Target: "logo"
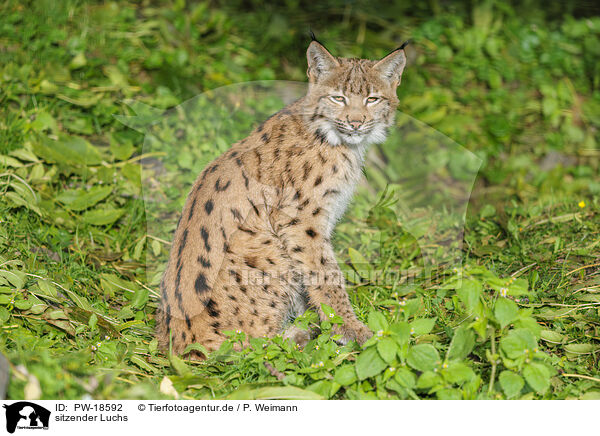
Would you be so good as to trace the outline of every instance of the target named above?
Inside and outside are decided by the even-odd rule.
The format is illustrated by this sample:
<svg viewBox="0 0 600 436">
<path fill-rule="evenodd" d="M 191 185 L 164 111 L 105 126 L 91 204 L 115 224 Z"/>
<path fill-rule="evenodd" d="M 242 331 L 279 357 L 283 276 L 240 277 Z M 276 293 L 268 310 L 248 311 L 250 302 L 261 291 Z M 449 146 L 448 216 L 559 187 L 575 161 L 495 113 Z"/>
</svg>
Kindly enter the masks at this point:
<svg viewBox="0 0 600 436">
<path fill-rule="evenodd" d="M 31 402 L 22 401 L 8 405 L 4 405 L 6 416 L 6 428 L 9 433 L 14 433 L 16 429 L 48 429 L 51 412 L 43 407 Z"/>
</svg>

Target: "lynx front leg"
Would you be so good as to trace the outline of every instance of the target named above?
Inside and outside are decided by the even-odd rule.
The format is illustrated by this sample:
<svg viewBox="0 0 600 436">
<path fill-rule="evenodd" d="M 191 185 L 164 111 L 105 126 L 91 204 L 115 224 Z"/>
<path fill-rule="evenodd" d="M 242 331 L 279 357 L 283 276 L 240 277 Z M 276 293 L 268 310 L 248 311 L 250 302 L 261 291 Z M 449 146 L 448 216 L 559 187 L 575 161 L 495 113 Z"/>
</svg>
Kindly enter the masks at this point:
<svg viewBox="0 0 600 436">
<path fill-rule="evenodd" d="M 323 239 L 306 244 L 306 239 L 304 239 L 305 246 L 298 245 L 292 246 L 291 255 L 298 263 L 303 275 L 302 281 L 309 298 L 310 304 L 317 309 L 322 321 L 328 318 L 321 308 L 322 303 L 329 306 L 343 319 L 344 325 L 335 327 L 334 332 L 343 336 L 340 342 L 345 343 L 355 339 L 360 345 L 372 336 L 372 332 L 361 322 L 357 318 L 351 306 L 349 298 L 345 288 L 343 275 L 335 259 L 333 250 L 330 245 L 329 241 Z"/>
<path fill-rule="evenodd" d="M 344 321 L 344 325 L 334 327 L 334 333 L 343 335 L 340 342 L 344 344 L 352 340 L 356 340 L 360 345 L 372 336 L 372 332 L 361 322 L 357 318 L 351 306 L 348 294 L 345 288 L 345 282 L 344 277 L 335 259 L 333 250 L 328 242 L 325 242 L 319 261 L 322 267 L 321 271 L 324 276 L 318 278 L 317 283 L 310 283 L 307 287 L 307 291 L 311 300 L 319 310 L 320 318 L 325 320 L 326 316 L 321 309 L 321 303 L 328 304 Z"/>
</svg>

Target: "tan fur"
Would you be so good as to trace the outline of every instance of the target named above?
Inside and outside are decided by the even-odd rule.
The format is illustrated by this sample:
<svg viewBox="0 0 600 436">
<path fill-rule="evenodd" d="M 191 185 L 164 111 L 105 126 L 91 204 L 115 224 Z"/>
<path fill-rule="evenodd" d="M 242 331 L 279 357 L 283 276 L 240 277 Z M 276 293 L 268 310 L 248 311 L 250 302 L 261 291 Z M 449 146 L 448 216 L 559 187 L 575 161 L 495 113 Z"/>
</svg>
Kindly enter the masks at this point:
<svg viewBox="0 0 600 436">
<path fill-rule="evenodd" d="M 345 320 L 340 332 L 345 340 L 365 341 L 372 333 L 356 317 L 351 307 L 330 240 L 334 225 L 346 208 L 361 173 L 364 153 L 368 144 L 385 140 L 385 131 L 392 123 L 398 101 L 395 93 L 405 62 L 403 50 L 395 51 L 377 63 L 369 60 L 334 58 L 315 40 L 308 48 L 310 90 L 306 96 L 277 113 L 209 165 L 197 179 L 187 199 L 173 242 L 169 262 L 161 283 L 162 298 L 157 317 L 157 336 L 162 349 L 167 349 L 171 341 L 174 353 L 181 353 L 189 343 L 198 342 L 210 350 L 216 349 L 225 338 L 223 330 L 240 330 L 251 336 L 272 336 L 282 332 L 286 323 L 309 307 L 316 309 L 322 318 L 321 303 L 329 305 Z M 381 96 L 381 100 L 374 104 L 365 102 L 369 95 Z M 337 95 L 345 97 L 344 105 L 330 98 Z M 306 342 L 295 332 L 287 335 Z"/>
</svg>

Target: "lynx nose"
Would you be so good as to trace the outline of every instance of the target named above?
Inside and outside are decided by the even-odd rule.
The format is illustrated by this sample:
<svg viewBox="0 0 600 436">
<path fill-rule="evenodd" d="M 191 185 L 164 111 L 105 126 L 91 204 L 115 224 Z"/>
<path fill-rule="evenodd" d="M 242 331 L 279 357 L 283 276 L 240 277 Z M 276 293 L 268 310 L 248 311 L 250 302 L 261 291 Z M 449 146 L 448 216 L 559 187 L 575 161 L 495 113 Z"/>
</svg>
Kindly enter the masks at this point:
<svg viewBox="0 0 600 436">
<path fill-rule="evenodd" d="M 348 124 L 355 130 L 359 129 L 362 126 L 363 122 L 364 121 L 356 120 L 348 120 Z"/>
</svg>

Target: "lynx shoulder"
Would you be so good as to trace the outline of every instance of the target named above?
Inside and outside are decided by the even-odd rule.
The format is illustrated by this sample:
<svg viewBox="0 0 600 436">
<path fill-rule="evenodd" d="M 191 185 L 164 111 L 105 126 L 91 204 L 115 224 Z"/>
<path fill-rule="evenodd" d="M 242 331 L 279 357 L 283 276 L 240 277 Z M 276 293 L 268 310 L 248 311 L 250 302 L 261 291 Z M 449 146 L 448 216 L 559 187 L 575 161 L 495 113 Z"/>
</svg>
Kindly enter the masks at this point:
<svg viewBox="0 0 600 436">
<path fill-rule="evenodd" d="M 398 101 L 396 93 L 406 61 L 403 46 L 378 61 L 334 57 L 318 41 L 312 41 L 307 50 L 309 87 L 305 96 L 277 113 L 257 127 L 252 133 L 206 167 L 194 184 L 184 206 L 180 222 L 176 230 L 168 264 L 161 282 L 161 301 L 157 316 L 157 335 L 161 347 L 181 354 L 190 343 L 199 343 L 211 350 L 218 348 L 225 338 L 223 330 L 239 330 L 253 337 L 281 334 L 292 319 L 312 307 L 323 319 L 322 303 L 332 307 L 345 321 L 339 329 L 343 341 L 356 340 L 362 343 L 372 335 L 369 329 L 358 320 L 351 306 L 330 240 L 335 224 L 345 211 L 362 172 L 364 154 L 369 145 L 384 141 L 388 128 L 392 125 Z M 308 332 L 291 328 L 284 333 L 300 343 L 308 340 Z"/>
</svg>

